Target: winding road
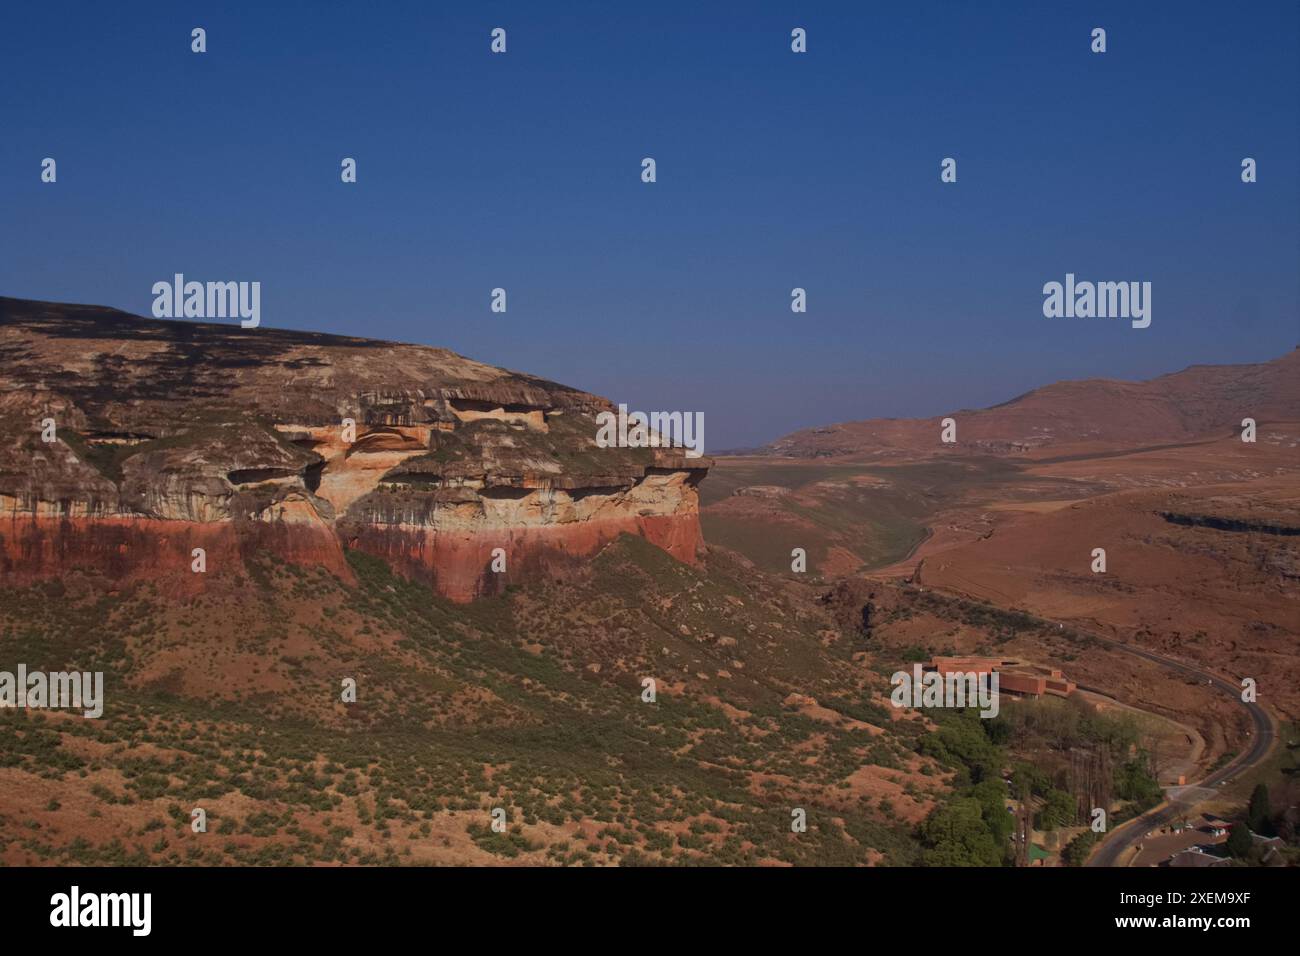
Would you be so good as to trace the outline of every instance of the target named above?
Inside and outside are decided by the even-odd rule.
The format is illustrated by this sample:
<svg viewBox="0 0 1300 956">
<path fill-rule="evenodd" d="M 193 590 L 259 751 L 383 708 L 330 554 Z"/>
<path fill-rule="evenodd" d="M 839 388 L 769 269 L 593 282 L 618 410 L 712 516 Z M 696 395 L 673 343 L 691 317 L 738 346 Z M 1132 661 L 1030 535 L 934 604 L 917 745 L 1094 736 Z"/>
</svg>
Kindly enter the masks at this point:
<svg viewBox="0 0 1300 956">
<path fill-rule="evenodd" d="M 1252 722 L 1251 746 L 1225 765 L 1188 787 L 1215 788 L 1222 782 L 1256 767 L 1266 759 L 1277 737 L 1279 727 L 1274 717 L 1259 703 L 1247 703 L 1241 700 L 1241 687 L 1201 667 L 1088 631 L 1068 622 L 1055 621 L 1022 611 L 1035 620 L 1051 626 L 1067 627 L 1115 650 L 1136 656 L 1173 672 L 1207 682 L 1230 697 L 1248 712 Z M 1122 825 L 1105 837 L 1084 865 L 1094 867 L 1116 866 L 1126 851 L 1145 838 L 1146 833 L 1155 828 L 1168 825 L 1203 801 L 1172 803 L 1167 800 Z M 966 597 L 975 595 L 947 588 L 940 589 Z"/>
<path fill-rule="evenodd" d="M 1216 788 L 1219 783 L 1257 766 L 1266 759 L 1277 736 L 1277 724 L 1271 714 L 1259 704 L 1241 701 L 1241 688 L 1211 672 L 1194 665 L 1091 633 L 1090 637 L 1110 647 L 1139 657 L 1174 672 L 1204 680 L 1229 696 L 1247 710 L 1252 720 L 1251 746 L 1223 767 L 1191 786 Z M 1148 831 L 1171 823 L 1196 805 L 1164 802 L 1120 826 L 1106 837 L 1087 862 L 1087 866 L 1115 866 L 1126 851 L 1144 838 Z"/>
</svg>

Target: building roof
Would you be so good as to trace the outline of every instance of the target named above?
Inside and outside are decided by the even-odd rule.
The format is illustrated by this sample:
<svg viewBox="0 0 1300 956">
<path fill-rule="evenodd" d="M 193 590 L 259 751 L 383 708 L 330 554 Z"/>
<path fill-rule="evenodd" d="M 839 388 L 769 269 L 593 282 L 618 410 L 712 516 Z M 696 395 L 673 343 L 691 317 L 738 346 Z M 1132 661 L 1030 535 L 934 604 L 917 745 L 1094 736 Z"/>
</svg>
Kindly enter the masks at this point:
<svg viewBox="0 0 1300 956">
<path fill-rule="evenodd" d="M 1231 861 L 1225 857 L 1221 857 L 1207 853 L 1199 847 L 1192 847 L 1174 854 L 1170 859 L 1168 865 L 1174 867 L 1208 867 L 1229 865 Z"/>
</svg>

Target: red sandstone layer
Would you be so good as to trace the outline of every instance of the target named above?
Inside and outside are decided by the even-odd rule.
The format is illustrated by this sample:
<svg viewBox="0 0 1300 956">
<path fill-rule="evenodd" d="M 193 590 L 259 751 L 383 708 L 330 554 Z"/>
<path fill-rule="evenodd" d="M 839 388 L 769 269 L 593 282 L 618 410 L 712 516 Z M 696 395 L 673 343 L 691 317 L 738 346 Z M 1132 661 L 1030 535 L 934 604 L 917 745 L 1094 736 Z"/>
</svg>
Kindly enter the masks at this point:
<svg viewBox="0 0 1300 956">
<path fill-rule="evenodd" d="M 199 522 L 126 517 L 66 518 L 35 517 L 19 513 L 0 519 L 0 580 L 17 586 L 55 577 L 72 570 L 96 573 L 123 582 L 163 578 L 186 593 L 201 590 L 203 575 L 193 570 L 194 549 L 203 548 L 207 574 L 243 570 L 247 559 L 265 552 L 297 565 L 323 567 L 346 581 L 354 580 L 338 539 L 327 526 L 280 522 Z"/>
<path fill-rule="evenodd" d="M 507 583 L 573 568 L 623 531 L 643 536 L 684 561 L 692 561 L 700 541 L 697 486 L 710 464 L 659 434 L 613 447 L 597 438 L 610 403 L 598 396 L 469 360 L 441 349 L 275 330 L 251 334 L 219 325 L 151 320 L 93 307 L 0 299 L 0 583 L 28 582 L 80 569 L 123 581 L 178 575 L 180 589 L 199 589 L 204 577 L 192 570 L 194 548 L 204 548 L 207 574 L 241 571 L 256 554 L 323 567 L 348 580 L 345 543 L 382 557 L 457 601 L 497 592 Z M 505 570 L 491 569 L 495 548 L 504 550 Z"/>
<path fill-rule="evenodd" d="M 266 553 L 293 564 L 324 568 L 347 582 L 354 580 L 343 554 L 343 542 L 325 525 L 279 522 L 197 522 L 135 518 L 39 518 L 19 514 L 0 521 L 0 580 L 20 586 L 75 570 L 103 575 L 117 581 L 164 580 L 185 594 L 202 590 L 203 575 L 193 570 L 194 549 L 203 548 L 207 574 L 243 570 L 247 559 Z M 623 532 L 640 535 L 683 562 L 693 563 L 702 540 L 697 513 L 662 516 L 641 516 L 556 526 L 504 529 L 497 533 L 369 526 L 356 528 L 347 545 L 385 560 L 411 579 L 427 583 L 449 599 L 462 602 L 501 592 L 506 585 L 569 571 Z M 492 571 L 494 550 L 504 549 L 504 572 Z"/>
<path fill-rule="evenodd" d="M 702 540 L 698 512 L 675 515 L 641 516 L 540 527 L 504 528 L 496 532 L 363 526 L 349 540 L 347 545 L 382 559 L 412 579 L 427 582 L 447 598 L 463 602 L 500 592 L 509 584 L 567 572 L 624 532 L 641 536 L 683 562 L 694 563 Z M 505 571 L 493 571 L 494 550 L 503 549 Z"/>
</svg>

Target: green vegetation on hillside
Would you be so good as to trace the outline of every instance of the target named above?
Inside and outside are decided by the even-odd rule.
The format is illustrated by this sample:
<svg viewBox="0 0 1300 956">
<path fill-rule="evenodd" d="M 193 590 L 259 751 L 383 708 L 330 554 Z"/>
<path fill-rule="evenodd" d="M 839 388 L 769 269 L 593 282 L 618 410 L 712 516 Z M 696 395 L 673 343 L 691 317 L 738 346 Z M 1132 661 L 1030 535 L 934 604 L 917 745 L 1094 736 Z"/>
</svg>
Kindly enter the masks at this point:
<svg viewBox="0 0 1300 956">
<path fill-rule="evenodd" d="M 941 782 L 907 783 L 921 725 L 898 721 L 869 699 L 872 675 L 852 662 L 849 640 L 827 642 L 830 620 L 724 558 L 703 569 L 684 566 L 639 538 L 625 537 L 604 551 L 581 581 L 544 583 L 464 606 L 450 604 L 362 553 L 348 555 L 357 586 L 346 586 L 324 571 L 260 559 L 238 576 L 210 575 L 201 594 L 181 598 L 151 582 L 114 592 L 91 580 L 0 591 L 0 667 L 104 670 L 107 690 L 104 718 L 89 721 L 60 712 L 17 710 L 0 712 L 0 783 L 21 794 L 24 780 L 43 778 L 52 789 L 34 805 L 0 816 L 0 858 L 10 862 L 202 864 L 419 863 L 499 860 L 579 864 L 851 864 L 914 861 L 911 827 L 898 816 L 900 802 L 941 796 Z M 865 767 L 900 783 L 892 800 L 858 794 L 849 780 Z M 812 694 L 836 718 L 810 717 L 792 696 Z M 208 810 L 208 833 L 190 832 L 189 810 Z M 492 809 L 501 807 L 512 822 L 506 834 L 490 830 Z M 340 680 L 356 679 L 358 703 L 340 703 Z M 647 676 L 659 684 L 654 704 L 641 699 Z M 806 812 L 807 832 L 791 831 L 795 809 Z M 72 804 L 91 808 L 91 816 L 67 813 Z"/>
</svg>

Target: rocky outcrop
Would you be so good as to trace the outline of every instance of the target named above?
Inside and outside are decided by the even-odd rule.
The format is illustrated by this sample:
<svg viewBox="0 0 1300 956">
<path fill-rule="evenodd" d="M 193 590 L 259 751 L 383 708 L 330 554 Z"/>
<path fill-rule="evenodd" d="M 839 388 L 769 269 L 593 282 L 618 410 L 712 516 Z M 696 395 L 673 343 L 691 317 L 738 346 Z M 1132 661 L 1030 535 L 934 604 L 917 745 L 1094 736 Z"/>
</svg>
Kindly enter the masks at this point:
<svg viewBox="0 0 1300 956">
<path fill-rule="evenodd" d="M 1159 515 L 1168 522 L 1191 527 L 1202 527 L 1215 530 L 1253 534 L 1264 534 L 1284 536 L 1300 536 L 1300 525 L 1282 520 L 1270 520 L 1247 517 L 1216 514 L 1158 511 Z"/>
<path fill-rule="evenodd" d="M 204 548 L 208 572 L 240 566 L 254 554 L 272 552 L 285 560 L 327 567 L 345 579 L 350 576 L 343 549 L 357 548 L 383 558 L 456 600 L 469 600 L 538 574 L 565 573 L 623 531 L 641 535 L 683 561 L 693 561 L 700 542 L 697 488 L 710 463 L 673 448 L 599 448 L 595 415 L 613 407 L 598 396 L 469 360 L 446 350 L 327 335 L 140 318 L 109 309 L 0 298 L 0 572 L 6 581 L 33 580 L 77 567 L 125 580 L 174 572 L 182 586 L 200 586 L 192 567 L 194 548 Z"/>
</svg>

